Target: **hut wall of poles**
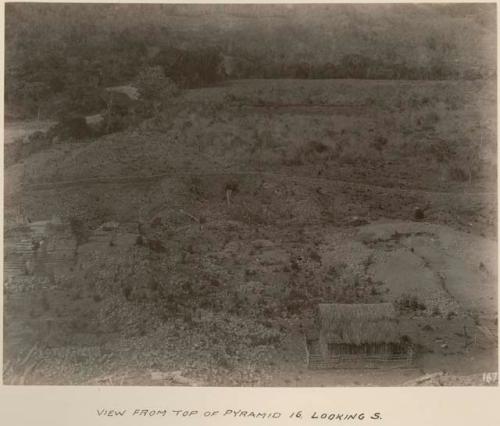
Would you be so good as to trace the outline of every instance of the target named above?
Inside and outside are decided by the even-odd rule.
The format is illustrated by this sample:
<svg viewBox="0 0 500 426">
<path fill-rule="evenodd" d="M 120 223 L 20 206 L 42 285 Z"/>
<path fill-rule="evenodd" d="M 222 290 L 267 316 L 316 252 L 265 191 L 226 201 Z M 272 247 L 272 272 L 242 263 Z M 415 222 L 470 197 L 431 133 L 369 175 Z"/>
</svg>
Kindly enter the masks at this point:
<svg viewBox="0 0 500 426">
<path fill-rule="evenodd" d="M 385 303 L 381 304 L 359 304 L 355 305 L 341 304 L 320 304 L 318 308 L 317 326 L 320 333 L 314 338 L 305 340 L 307 365 L 311 368 L 334 368 L 344 367 L 340 364 L 363 363 L 367 366 L 372 366 L 377 363 L 391 362 L 395 363 L 410 364 L 413 358 L 413 352 L 409 343 L 399 335 L 395 309 L 392 304 Z"/>
</svg>

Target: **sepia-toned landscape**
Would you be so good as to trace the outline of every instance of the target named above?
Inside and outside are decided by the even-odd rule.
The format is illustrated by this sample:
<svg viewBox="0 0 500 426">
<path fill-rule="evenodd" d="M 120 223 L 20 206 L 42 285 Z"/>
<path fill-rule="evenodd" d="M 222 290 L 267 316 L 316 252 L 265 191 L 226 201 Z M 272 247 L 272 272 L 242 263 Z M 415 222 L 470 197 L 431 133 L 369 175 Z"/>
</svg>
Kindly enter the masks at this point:
<svg viewBox="0 0 500 426">
<path fill-rule="evenodd" d="M 452 386 L 497 384 L 498 347 L 497 264 L 496 4 L 334 5 L 66 5 L 6 4 L 4 187 L 4 384 L 223 386 Z"/>
</svg>

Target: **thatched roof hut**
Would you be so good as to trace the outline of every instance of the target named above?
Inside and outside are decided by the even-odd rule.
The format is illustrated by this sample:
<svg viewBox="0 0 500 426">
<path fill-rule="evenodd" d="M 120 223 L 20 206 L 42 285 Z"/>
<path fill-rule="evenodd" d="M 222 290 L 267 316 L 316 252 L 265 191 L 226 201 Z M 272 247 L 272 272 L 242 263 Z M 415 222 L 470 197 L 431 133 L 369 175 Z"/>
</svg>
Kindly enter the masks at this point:
<svg viewBox="0 0 500 426">
<path fill-rule="evenodd" d="M 391 303 L 379 303 L 377 304 L 319 304 L 318 309 L 318 317 L 320 332 L 320 338 L 324 343 L 333 344 L 349 344 L 354 345 L 387 343 L 398 342 L 400 338 L 397 325 L 396 314 L 394 307 Z"/>
<path fill-rule="evenodd" d="M 402 361 L 406 363 L 412 359 L 411 343 L 409 337 L 402 335 L 399 322 L 395 308 L 391 303 L 363 304 L 338 304 L 318 304 L 316 320 L 316 332 L 305 332 L 307 365 L 311 368 L 335 368 L 340 366 L 357 365 L 369 365 L 386 361 L 397 362 Z"/>
</svg>

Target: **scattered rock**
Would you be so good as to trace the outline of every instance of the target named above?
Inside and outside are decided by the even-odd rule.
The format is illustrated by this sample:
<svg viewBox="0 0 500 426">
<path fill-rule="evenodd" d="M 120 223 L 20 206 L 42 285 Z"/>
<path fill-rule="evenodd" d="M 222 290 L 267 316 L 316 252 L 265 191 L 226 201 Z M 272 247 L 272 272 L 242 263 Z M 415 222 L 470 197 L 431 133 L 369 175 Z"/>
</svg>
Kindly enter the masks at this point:
<svg viewBox="0 0 500 426">
<path fill-rule="evenodd" d="M 427 374 L 416 379 L 411 380 L 404 383 L 403 386 L 414 386 L 422 384 L 430 385 L 434 385 L 437 381 L 440 386 L 439 380 L 441 377 L 445 375 L 445 373 L 443 372 L 438 372 L 436 373 Z"/>
<path fill-rule="evenodd" d="M 182 375 L 180 371 L 169 372 L 153 371 L 151 374 L 151 380 L 156 381 L 169 381 L 178 384 L 189 386 L 196 386 L 200 385 L 197 382 Z"/>
</svg>

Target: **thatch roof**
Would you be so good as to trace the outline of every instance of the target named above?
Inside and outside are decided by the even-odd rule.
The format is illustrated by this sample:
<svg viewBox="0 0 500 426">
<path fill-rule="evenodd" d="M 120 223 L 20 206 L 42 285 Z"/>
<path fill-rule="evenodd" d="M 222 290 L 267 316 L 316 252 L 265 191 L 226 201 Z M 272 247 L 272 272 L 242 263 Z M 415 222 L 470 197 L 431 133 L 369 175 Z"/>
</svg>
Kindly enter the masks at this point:
<svg viewBox="0 0 500 426">
<path fill-rule="evenodd" d="M 323 343 L 348 344 L 359 345 L 365 343 L 384 343 L 399 342 L 400 338 L 396 317 L 396 312 L 392 303 L 380 303 L 376 304 L 319 304 L 318 309 L 318 317 L 320 329 L 320 338 Z"/>
</svg>

